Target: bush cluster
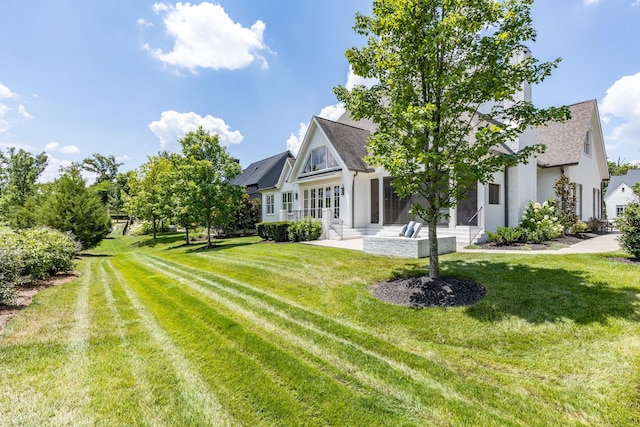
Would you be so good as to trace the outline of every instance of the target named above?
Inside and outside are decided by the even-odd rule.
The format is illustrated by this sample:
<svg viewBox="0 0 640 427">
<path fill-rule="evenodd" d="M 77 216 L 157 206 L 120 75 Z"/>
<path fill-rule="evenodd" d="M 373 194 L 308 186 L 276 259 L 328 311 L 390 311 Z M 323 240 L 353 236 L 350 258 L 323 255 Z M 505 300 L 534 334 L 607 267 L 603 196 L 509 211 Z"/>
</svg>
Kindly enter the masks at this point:
<svg viewBox="0 0 640 427">
<path fill-rule="evenodd" d="M 538 243 L 557 238 L 563 233 L 564 229 L 557 214 L 556 204 L 555 200 L 549 200 L 541 204 L 530 201 L 524 213 L 520 226 L 526 235 L 526 240 L 534 243 Z"/>
<path fill-rule="evenodd" d="M 80 250 L 81 246 L 72 235 L 45 227 L 39 227 L 20 231 L 13 234 L 9 233 L 0 235 L 0 303 L 11 299 L 16 288 L 21 285 L 37 279 L 43 279 L 58 272 L 71 270 L 74 266 L 74 254 Z"/>
<path fill-rule="evenodd" d="M 622 248 L 636 259 L 640 259 L 640 204 L 634 202 L 627 205 L 622 214 L 615 220 L 614 225 L 621 233 L 618 240 Z"/>
<path fill-rule="evenodd" d="M 289 241 L 289 231 L 288 233 L 289 226 L 293 223 L 290 221 L 281 221 L 279 222 L 263 222 L 256 225 L 257 232 L 259 236 L 265 240 L 272 240 L 276 242 L 284 242 Z"/>
<path fill-rule="evenodd" d="M 508 245 L 519 242 L 524 242 L 539 243 L 557 238 L 563 233 L 564 229 L 559 220 L 554 200 L 547 200 L 543 204 L 535 203 L 530 201 L 522 217 L 522 221 L 518 227 L 498 227 L 495 233 L 487 232 L 489 240 L 500 245 Z M 586 224 L 583 223 L 586 232 Z"/>
<path fill-rule="evenodd" d="M 305 217 L 303 220 L 292 223 L 289 227 L 288 232 L 290 240 L 295 242 L 317 240 L 322 234 L 322 224 L 320 221 L 314 220 L 310 217 Z"/>
<path fill-rule="evenodd" d="M 307 217 L 300 221 L 261 222 L 256 225 L 257 232 L 260 237 L 265 240 L 271 240 L 277 242 L 282 242 L 291 241 L 295 242 L 317 240 L 322 234 L 322 223 L 310 217 Z"/>
</svg>

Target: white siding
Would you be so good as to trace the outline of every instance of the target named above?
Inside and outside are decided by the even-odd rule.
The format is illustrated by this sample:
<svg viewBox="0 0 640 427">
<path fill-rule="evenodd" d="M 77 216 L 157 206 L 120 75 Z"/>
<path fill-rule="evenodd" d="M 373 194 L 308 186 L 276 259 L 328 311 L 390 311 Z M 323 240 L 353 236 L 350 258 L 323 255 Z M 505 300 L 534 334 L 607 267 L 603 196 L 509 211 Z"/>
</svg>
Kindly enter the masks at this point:
<svg viewBox="0 0 640 427">
<path fill-rule="evenodd" d="M 625 184 L 622 184 L 609 195 L 605 201 L 606 205 L 606 211 L 608 219 L 612 220 L 617 218 L 616 210 L 616 206 L 620 205 L 625 206 L 632 202 L 637 200 L 633 194 L 633 192 L 631 188 Z"/>
</svg>

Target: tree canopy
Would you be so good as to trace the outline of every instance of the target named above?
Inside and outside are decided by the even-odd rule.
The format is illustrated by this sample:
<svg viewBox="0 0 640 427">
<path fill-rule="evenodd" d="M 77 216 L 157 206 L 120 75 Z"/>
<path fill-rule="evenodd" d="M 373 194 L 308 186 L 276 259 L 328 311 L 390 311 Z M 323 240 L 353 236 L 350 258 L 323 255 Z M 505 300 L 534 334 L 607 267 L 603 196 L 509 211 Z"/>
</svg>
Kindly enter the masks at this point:
<svg viewBox="0 0 640 427">
<path fill-rule="evenodd" d="M 348 49 L 346 54 L 355 74 L 376 81 L 370 88 L 360 84 L 349 90 L 341 85 L 333 90 L 354 119 L 370 118 L 378 127 L 369 140 L 367 161 L 372 165 L 384 167 L 394 178 L 394 189 L 399 196 L 412 198 L 412 210 L 426 221 L 429 227 L 430 249 L 430 277 L 439 278 L 436 225 L 443 209 L 454 207 L 478 183 L 488 183 L 494 174 L 508 166 L 528 161 L 544 147 L 535 144 L 519 148 L 509 155 L 497 153 L 496 146 L 516 141 L 527 128 L 553 120 L 564 120 L 570 113 L 566 108 L 538 109 L 522 95 L 525 85 L 542 82 L 561 61 L 540 62 L 531 56 L 525 44 L 536 36 L 530 15 L 531 0 L 478 0 L 473 2 L 456 0 L 374 0 L 372 16 L 356 15 L 355 31 L 367 37 L 366 47 Z"/>
</svg>

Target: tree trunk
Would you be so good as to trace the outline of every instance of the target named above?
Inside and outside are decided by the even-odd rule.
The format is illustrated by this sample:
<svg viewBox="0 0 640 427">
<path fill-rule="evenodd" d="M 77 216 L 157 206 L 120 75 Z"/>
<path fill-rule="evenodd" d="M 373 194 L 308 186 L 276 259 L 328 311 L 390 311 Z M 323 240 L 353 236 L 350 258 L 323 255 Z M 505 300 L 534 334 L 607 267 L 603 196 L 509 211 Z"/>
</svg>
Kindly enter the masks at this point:
<svg viewBox="0 0 640 427">
<path fill-rule="evenodd" d="M 155 216 L 153 218 L 153 239 L 156 239 L 157 235 L 157 220 Z"/>
<path fill-rule="evenodd" d="M 187 226 L 185 226 L 185 232 L 186 230 L 185 237 L 186 235 L 185 240 L 185 244 L 188 245 L 189 245 L 189 227 Z"/>
<path fill-rule="evenodd" d="M 207 247 L 211 247 L 211 222 L 208 218 L 207 221 Z"/>
<path fill-rule="evenodd" d="M 434 215 L 429 220 L 428 224 L 429 234 L 428 232 L 430 254 L 429 255 L 429 277 L 432 279 L 437 279 L 440 277 L 439 264 L 438 246 L 437 233 L 437 221 L 438 217 Z"/>
</svg>

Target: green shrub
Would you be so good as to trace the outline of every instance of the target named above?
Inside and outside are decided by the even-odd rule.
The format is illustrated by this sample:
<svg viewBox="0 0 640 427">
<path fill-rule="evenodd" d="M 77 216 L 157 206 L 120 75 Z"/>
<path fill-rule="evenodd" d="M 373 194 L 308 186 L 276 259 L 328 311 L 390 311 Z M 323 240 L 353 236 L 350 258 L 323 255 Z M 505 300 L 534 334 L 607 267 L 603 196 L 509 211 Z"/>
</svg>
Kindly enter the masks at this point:
<svg viewBox="0 0 640 427">
<path fill-rule="evenodd" d="M 16 288 L 29 281 L 28 277 L 22 275 L 21 273 L 23 266 L 22 252 L 19 248 L 0 247 L 0 304 L 11 301 L 14 295 Z"/>
<path fill-rule="evenodd" d="M 17 232 L 13 234 L 6 234 L 0 235 L 0 301 L 10 299 L 16 287 L 32 280 L 45 278 L 50 275 L 63 271 L 68 271 L 74 268 L 74 254 L 80 250 L 81 246 L 72 236 L 47 227 L 38 227 Z"/>
<path fill-rule="evenodd" d="M 640 259 L 640 204 L 634 202 L 627 205 L 622 214 L 615 221 L 614 225 L 622 234 L 617 238 L 622 248 L 636 259 Z"/>
<path fill-rule="evenodd" d="M 569 230 L 571 234 L 573 234 L 586 233 L 589 228 L 588 224 L 582 221 L 578 221 L 572 225 Z"/>
<path fill-rule="evenodd" d="M 498 226 L 495 233 L 488 232 L 487 234 L 491 242 L 494 242 L 499 245 L 508 245 L 525 240 L 523 237 L 523 232 L 521 228 L 517 227 L 506 227 Z"/>
<path fill-rule="evenodd" d="M 268 227 L 268 223 L 261 222 L 256 224 L 256 229 L 258 236 L 262 238 L 264 240 L 269 240 Z"/>
<path fill-rule="evenodd" d="M 303 220 L 292 223 L 289 227 L 289 239 L 294 242 L 316 240 L 322 235 L 322 224 L 321 222 L 310 217 L 305 217 Z"/>
<path fill-rule="evenodd" d="M 292 222 L 288 221 L 281 221 L 279 222 L 265 222 L 257 224 L 256 226 L 258 234 L 260 237 L 266 240 L 272 240 L 278 242 L 282 242 L 289 241 L 289 235 L 288 230 Z"/>
<path fill-rule="evenodd" d="M 526 240 L 532 242 L 537 243 L 557 238 L 563 233 L 564 229 L 559 220 L 554 200 L 547 200 L 543 204 L 535 203 L 530 201 L 524 213 L 520 227 L 526 235 Z"/>
<path fill-rule="evenodd" d="M 601 231 L 603 226 L 603 221 L 600 219 L 591 217 L 587 223 L 586 222 L 587 227 L 587 231 L 596 232 Z"/>
</svg>

